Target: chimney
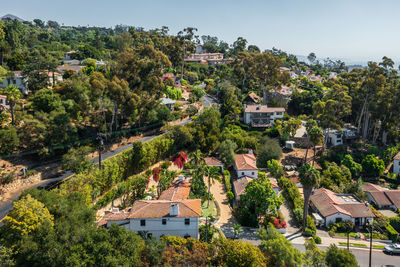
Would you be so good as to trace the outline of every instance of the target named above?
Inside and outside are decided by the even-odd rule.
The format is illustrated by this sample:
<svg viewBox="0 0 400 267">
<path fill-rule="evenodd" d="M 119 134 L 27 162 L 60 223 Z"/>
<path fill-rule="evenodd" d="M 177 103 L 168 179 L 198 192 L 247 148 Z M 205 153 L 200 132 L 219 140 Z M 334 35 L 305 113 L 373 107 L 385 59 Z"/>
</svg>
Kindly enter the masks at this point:
<svg viewBox="0 0 400 267">
<path fill-rule="evenodd" d="M 173 203 L 175 204 L 170 204 L 170 216 L 178 216 L 179 214 L 179 207 L 177 203 Z"/>
</svg>

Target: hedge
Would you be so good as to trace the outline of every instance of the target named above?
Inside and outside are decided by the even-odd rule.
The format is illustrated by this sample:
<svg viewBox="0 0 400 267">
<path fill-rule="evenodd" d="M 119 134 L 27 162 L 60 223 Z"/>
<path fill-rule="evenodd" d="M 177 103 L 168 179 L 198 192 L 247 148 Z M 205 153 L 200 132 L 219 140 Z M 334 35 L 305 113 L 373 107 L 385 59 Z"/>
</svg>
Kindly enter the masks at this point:
<svg viewBox="0 0 400 267">
<path fill-rule="evenodd" d="M 388 236 L 391 241 L 392 239 L 392 242 L 397 242 L 399 237 L 399 233 L 389 224 L 386 227 L 387 232 L 388 230 Z"/>
<path fill-rule="evenodd" d="M 400 230 L 400 217 L 390 217 L 389 220 L 390 224 L 395 230 L 399 232 Z"/>
</svg>

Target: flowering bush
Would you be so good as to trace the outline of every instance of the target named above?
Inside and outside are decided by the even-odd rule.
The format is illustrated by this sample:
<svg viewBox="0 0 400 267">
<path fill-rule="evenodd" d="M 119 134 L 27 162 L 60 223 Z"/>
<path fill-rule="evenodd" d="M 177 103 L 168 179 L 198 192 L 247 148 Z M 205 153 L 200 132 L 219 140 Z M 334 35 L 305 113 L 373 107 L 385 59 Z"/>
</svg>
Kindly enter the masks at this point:
<svg viewBox="0 0 400 267">
<path fill-rule="evenodd" d="M 179 168 L 182 169 L 184 165 L 187 161 L 187 157 L 185 153 L 184 152 L 180 152 L 176 154 L 172 159 L 173 163 Z"/>
<path fill-rule="evenodd" d="M 159 175 L 161 172 L 161 168 L 155 168 L 153 171 L 153 177 L 154 181 L 158 182 L 159 180 Z"/>
<path fill-rule="evenodd" d="M 271 216 L 271 217 L 268 218 L 268 223 L 272 223 L 276 229 L 288 228 L 287 227 L 287 225 L 285 221 L 284 220 L 280 220 L 279 218 Z"/>
</svg>

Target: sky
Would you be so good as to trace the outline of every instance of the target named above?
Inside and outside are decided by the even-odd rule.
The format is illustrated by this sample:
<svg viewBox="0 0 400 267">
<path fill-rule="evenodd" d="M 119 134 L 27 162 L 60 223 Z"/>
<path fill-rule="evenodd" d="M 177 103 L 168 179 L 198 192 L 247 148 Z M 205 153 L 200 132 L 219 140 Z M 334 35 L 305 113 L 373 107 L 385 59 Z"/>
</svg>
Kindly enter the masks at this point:
<svg viewBox="0 0 400 267">
<path fill-rule="evenodd" d="M 168 26 L 171 34 L 175 34 L 180 30 L 189 26 L 198 28 L 198 36 L 205 35 L 215 36 L 231 44 L 240 36 L 248 40 L 248 44 L 255 44 L 263 50 L 275 47 L 295 55 L 307 55 L 312 51 L 320 58 L 326 57 L 343 59 L 352 62 L 372 60 L 380 60 L 384 55 L 400 62 L 399 50 L 400 46 L 399 22 L 400 0 L 234 0 L 204 0 L 200 1 L 188 0 L 95 0 L 62 0 L 0 0 L 0 16 L 10 13 L 26 20 L 38 18 L 46 21 L 53 20 L 65 25 L 98 26 L 113 27 L 118 24 L 142 27 L 146 29 Z"/>
</svg>

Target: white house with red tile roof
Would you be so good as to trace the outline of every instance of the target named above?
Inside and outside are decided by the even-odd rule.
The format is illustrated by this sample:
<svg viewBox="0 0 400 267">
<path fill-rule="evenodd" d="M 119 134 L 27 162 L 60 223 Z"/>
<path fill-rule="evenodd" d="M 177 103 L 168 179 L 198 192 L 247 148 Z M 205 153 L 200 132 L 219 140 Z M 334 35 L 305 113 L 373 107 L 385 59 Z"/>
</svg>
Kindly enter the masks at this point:
<svg viewBox="0 0 400 267">
<path fill-rule="evenodd" d="M 0 95 L 0 106 L 2 106 L 4 108 L 9 109 L 9 105 L 7 105 L 6 99 L 7 101 L 7 96 L 3 95 Z"/>
<path fill-rule="evenodd" d="M 324 220 L 325 226 L 338 222 L 343 221 L 349 221 L 353 222 L 356 226 L 363 227 L 369 219 L 374 218 L 374 214 L 371 211 L 368 205 L 359 201 L 356 197 L 350 194 L 337 194 L 329 190 L 324 188 L 316 189 L 310 199 L 310 204 L 313 210 L 319 214 Z"/>
<path fill-rule="evenodd" d="M 236 154 L 235 157 L 234 168 L 237 174 L 238 179 L 239 178 L 245 176 L 247 176 L 251 178 L 257 178 L 258 176 L 258 169 L 256 163 L 256 159 L 254 155 L 249 153 L 247 154 Z"/>
<path fill-rule="evenodd" d="M 244 105 L 244 123 L 253 127 L 269 127 L 276 121 L 274 120 L 283 119 L 285 108 L 281 107 L 269 107 L 266 105 Z"/>
<path fill-rule="evenodd" d="M 393 173 L 397 174 L 398 176 L 400 172 L 400 152 L 394 157 L 393 164 Z"/>
<path fill-rule="evenodd" d="M 7 75 L 7 77 L 3 78 L 2 83 L 0 83 L 0 88 L 4 88 L 10 85 L 13 85 L 19 88 L 22 94 L 26 95 L 28 94 L 28 90 L 26 86 L 27 82 L 27 79 L 23 77 L 22 72 L 23 71 L 15 71 Z"/>
<path fill-rule="evenodd" d="M 113 224 L 116 224 L 129 230 L 146 234 L 147 237 L 152 237 L 159 238 L 166 235 L 186 237 L 199 238 L 199 218 L 201 215 L 201 199 L 187 199 L 183 200 L 172 201 L 166 200 L 142 200 L 136 201 L 132 207 L 122 211 L 112 212 L 106 214 L 98 224 L 109 227 Z"/>
<path fill-rule="evenodd" d="M 365 193 L 367 197 L 369 202 L 374 204 L 380 209 L 391 209 L 395 210 L 400 209 L 400 190 L 390 190 L 377 185 L 371 183 L 367 183 L 367 184 L 362 185 L 362 189 Z"/>
</svg>

